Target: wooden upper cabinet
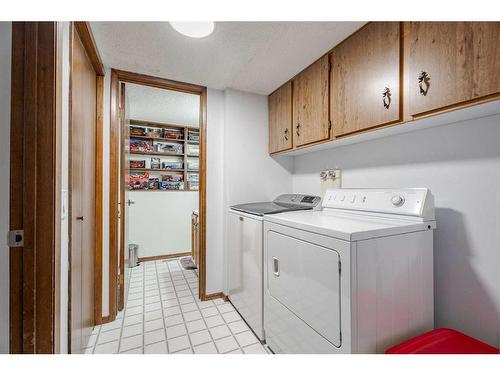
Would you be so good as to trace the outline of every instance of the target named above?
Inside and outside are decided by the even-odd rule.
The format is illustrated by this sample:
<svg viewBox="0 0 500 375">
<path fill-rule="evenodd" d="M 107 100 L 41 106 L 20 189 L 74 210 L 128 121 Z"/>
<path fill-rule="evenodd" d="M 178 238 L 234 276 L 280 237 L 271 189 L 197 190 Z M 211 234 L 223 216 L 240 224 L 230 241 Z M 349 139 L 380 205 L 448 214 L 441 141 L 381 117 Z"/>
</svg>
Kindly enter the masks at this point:
<svg viewBox="0 0 500 375">
<path fill-rule="evenodd" d="M 410 115 L 417 115 L 447 107 L 472 101 L 500 93 L 500 22 L 411 22 L 410 27 L 409 82 L 408 88 Z"/>
<path fill-rule="evenodd" d="M 402 120 L 402 112 L 400 104 L 400 81 L 401 77 L 400 50 L 401 24 L 397 22 L 374 22 L 367 25 L 332 50 L 331 103 L 332 127 L 334 136 L 340 136 Z"/>
<path fill-rule="evenodd" d="M 273 153 L 287 150 L 292 148 L 292 82 L 289 81 L 270 95 L 268 99 L 269 101 L 269 153 Z"/>
<path fill-rule="evenodd" d="M 329 139 L 330 137 L 329 114 L 329 56 L 325 55 L 295 77 L 293 81 L 293 116 L 294 134 L 293 141 L 294 147 L 305 145 Z"/>
</svg>

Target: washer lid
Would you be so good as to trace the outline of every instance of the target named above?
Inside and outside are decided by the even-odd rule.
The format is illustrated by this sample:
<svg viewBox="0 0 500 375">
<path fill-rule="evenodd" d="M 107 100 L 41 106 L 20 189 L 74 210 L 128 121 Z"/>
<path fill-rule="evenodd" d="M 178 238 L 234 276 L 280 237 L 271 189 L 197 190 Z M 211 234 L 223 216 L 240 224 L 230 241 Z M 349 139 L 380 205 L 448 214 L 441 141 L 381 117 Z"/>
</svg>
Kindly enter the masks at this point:
<svg viewBox="0 0 500 375">
<path fill-rule="evenodd" d="M 432 229 L 436 227 L 435 221 L 428 221 L 424 222 L 420 221 L 400 219 L 391 217 L 387 217 L 366 215 L 354 212 L 345 212 L 338 210 L 324 210 L 322 211 L 300 211 L 281 213 L 264 217 L 265 221 L 271 222 L 332 237 L 350 241 L 362 240 L 379 237 Z"/>
<path fill-rule="evenodd" d="M 272 202 L 259 202 L 242 204 L 231 206 L 231 209 L 256 215 L 261 216 L 268 214 L 273 214 L 290 211 L 303 210 L 311 210 L 320 204 L 321 198 L 317 196 L 297 194 L 284 194 L 279 196 Z"/>
</svg>

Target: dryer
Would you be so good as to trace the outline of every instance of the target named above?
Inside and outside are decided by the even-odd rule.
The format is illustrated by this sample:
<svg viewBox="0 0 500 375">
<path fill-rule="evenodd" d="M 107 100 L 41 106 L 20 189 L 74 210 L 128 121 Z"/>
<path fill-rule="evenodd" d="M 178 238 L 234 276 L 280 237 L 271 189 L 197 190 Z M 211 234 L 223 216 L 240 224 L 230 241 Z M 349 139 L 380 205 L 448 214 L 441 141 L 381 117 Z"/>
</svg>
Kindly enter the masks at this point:
<svg viewBox="0 0 500 375">
<path fill-rule="evenodd" d="M 276 353 L 383 353 L 388 347 L 433 328 L 433 231 L 436 227 L 433 198 L 429 189 L 333 189 L 326 192 L 322 205 L 323 211 L 289 212 L 264 217 L 264 256 L 265 260 L 264 301 L 264 327 L 267 344 Z"/>
</svg>

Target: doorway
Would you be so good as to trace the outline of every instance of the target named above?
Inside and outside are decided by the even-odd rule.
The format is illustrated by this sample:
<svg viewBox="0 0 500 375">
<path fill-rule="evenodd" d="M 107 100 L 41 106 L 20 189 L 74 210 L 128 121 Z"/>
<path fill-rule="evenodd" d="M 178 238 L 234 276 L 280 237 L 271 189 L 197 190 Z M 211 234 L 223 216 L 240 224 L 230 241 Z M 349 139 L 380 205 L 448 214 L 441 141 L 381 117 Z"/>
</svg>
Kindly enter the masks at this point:
<svg viewBox="0 0 500 375">
<path fill-rule="evenodd" d="M 199 283 L 195 291 L 200 300 L 205 300 L 205 236 L 206 174 L 206 88 L 160 78 L 116 70 L 112 70 L 111 83 L 111 122 L 110 143 L 111 149 L 110 164 L 110 314 L 116 315 L 124 308 L 127 276 L 126 261 L 129 243 L 139 245 L 139 261 L 144 262 L 172 259 L 192 255 L 192 249 L 198 249 L 199 255 L 194 257 Z M 197 228 L 198 238 L 194 241 L 197 246 L 192 245 L 192 215 L 199 217 Z"/>
</svg>

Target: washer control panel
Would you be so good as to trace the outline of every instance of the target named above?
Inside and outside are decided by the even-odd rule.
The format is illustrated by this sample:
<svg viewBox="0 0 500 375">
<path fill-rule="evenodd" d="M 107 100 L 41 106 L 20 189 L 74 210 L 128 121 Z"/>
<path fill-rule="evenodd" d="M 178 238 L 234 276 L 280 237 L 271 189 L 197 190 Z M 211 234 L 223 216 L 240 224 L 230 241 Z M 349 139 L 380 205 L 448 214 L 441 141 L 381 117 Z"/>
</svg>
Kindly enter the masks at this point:
<svg viewBox="0 0 500 375">
<path fill-rule="evenodd" d="M 423 217 L 429 214 L 428 210 L 431 209 L 433 217 L 434 213 L 433 200 L 428 188 L 413 188 L 411 189 L 332 189 L 327 191 L 322 204 L 323 208 L 343 209 L 370 212 L 375 212 Z"/>
</svg>

